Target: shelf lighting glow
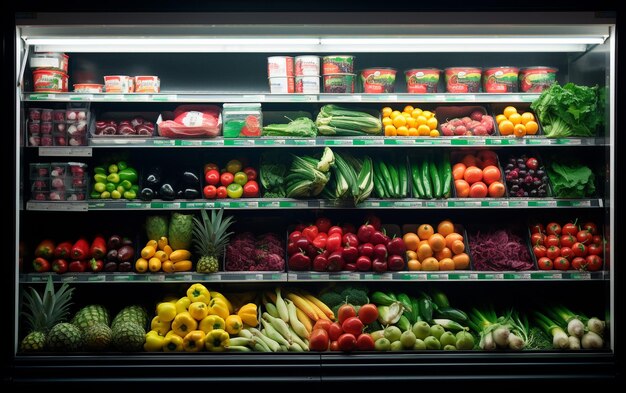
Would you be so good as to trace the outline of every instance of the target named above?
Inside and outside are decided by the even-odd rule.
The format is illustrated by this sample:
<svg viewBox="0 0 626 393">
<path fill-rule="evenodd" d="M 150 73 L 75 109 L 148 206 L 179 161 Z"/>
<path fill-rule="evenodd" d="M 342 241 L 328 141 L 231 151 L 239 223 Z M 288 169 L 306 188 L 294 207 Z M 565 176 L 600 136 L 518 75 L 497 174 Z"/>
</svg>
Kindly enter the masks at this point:
<svg viewBox="0 0 626 393">
<path fill-rule="evenodd" d="M 338 51 L 365 52 L 386 52 L 401 51 L 406 53 L 415 52 L 579 52 L 587 50 L 589 45 L 604 44 L 605 36 L 504 36 L 442 36 L 398 37 L 394 36 L 384 37 L 266 37 L 224 37 L 202 38 L 172 37 L 168 38 L 154 37 L 72 37 L 24 38 L 27 44 L 34 47 L 35 51 L 54 52 L 159 52 L 176 53 L 193 52 L 216 53 L 251 53 L 274 52 L 326 53 Z"/>
</svg>

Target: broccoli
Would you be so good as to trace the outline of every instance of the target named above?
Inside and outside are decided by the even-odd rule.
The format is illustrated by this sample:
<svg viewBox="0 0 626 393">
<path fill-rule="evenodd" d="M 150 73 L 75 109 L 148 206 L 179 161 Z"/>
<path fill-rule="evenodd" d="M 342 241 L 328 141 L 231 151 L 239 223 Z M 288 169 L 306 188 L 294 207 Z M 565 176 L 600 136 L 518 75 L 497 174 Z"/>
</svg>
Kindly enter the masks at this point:
<svg viewBox="0 0 626 393">
<path fill-rule="evenodd" d="M 344 301 L 353 305 L 358 305 L 358 306 L 366 304 L 369 302 L 369 298 L 367 296 L 367 292 L 353 287 L 348 287 L 341 292 L 340 296 Z"/>
<path fill-rule="evenodd" d="M 341 297 L 338 293 L 334 292 L 328 292 L 324 293 L 319 296 L 319 300 L 326 304 L 331 310 L 334 306 L 343 304 L 345 301 L 345 299 Z"/>
</svg>

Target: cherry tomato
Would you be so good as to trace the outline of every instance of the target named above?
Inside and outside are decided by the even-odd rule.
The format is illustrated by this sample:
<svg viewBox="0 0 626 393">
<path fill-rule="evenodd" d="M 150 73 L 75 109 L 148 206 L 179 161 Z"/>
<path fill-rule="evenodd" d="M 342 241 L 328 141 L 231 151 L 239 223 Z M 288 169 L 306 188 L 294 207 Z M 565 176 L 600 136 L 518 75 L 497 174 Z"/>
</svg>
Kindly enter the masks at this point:
<svg viewBox="0 0 626 393">
<path fill-rule="evenodd" d="M 547 256 L 546 255 L 547 249 L 545 246 L 541 245 L 536 245 L 534 246 L 533 247 L 533 252 L 537 259 Z"/>
<path fill-rule="evenodd" d="M 328 350 L 329 344 L 329 336 L 327 331 L 323 329 L 313 329 L 310 336 L 309 341 L 309 349 L 316 351 L 324 351 Z"/>
<path fill-rule="evenodd" d="M 553 264 L 554 264 L 555 269 L 560 270 L 568 270 L 570 267 L 570 263 L 568 259 L 564 257 L 559 257 L 555 259 Z"/>
<path fill-rule="evenodd" d="M 572 259 L 571 265 L 572 269 L 584 271 L 587 270 L 587 263 L 584 257 L 576 257 Z"/>
<path fill-rule="evenodd" d="M 228 172 L 223 172 L 220 177 L 220 182 L 222 185 L 223 186 L 227 186 L 234 182 L 234 176 L 232 173 Z"/>
<path fill-rule="evenodd" d="M 556 246 L 551 246 L 547 248 L 546 255 L 549 259 L 553 260 L 558 257 L 560 256 L 560 248 Z"/>
<path fill-rule="evenodd" d="M 601 246 L 596 244 L 592 244 L 594 243 L 591 244 L 587 246 L 587 251 L 589 255 L 596 255 L 600 256 L 601 255 L 603 250 Z"/>
<path fill-rule="evenodd" d="M 580 257 L 585 257 L 587 254 L 587 250 L 585 245 L 579 242 L 576 242 L 572 247 L 573 252 L 575 256 Z"/>
<path fill-rule="evenodd" d="M 552 270 L 553 268 L 553 264 L 551 260 L 550 259 L 546 257 L 543 257 L 538 260 L 538 265 L 539 269 L 544 270 Z"/>
<path fill-rule="evenodd" d="M 254 180 L 249 180 L 243 187 L 243 196 L 246 198 L 254 198 L 259 196 L 259 188 L 258 183 Z"/>
<path fill-rule="evenodd" d="M 341 324 L 347 319 L 351 317 L 355 317 L 356 316 L 356 312 L 353 306 L 348 304 L 345 304 L 338 308 L 337 317 L 340 324 Z"/>
<path fill-rule="evenodd" d="M 597 226 L 595 223 L 591 222 L 586 222 L 582 227 L 583 230 L 587 230 L 589 232 L 593 235 L 596 235 L 598 232 Z"/>
<path fill-rule="evenodd" d="M 217 198 L 221 199 L 226 198 L 227 198 L 228 192 L 226 187 L 224 186 L 220 186 L 218 187 L 217 188 Z"/>
<path fill-rule="evenodd" d="M 571 259 L 574 258 L 574 254 L 572 249 L 569 247 L 561 247 L 561 257 L 563 257 L 569 260 L 573 260 Z M 556 265 L 556 260 L 555 263 Z"/>
<path fill-rule="evenodd" d="M 545 229 L 543 225 L 544 224 L 538 223 L 537 224 L 533 224 L 531 227 L 531 233 L 545 233 Z"/>
<path fill-rule="evenodd" d="M 573 235 L 567 234 L 560 236 L 560 245 L 563 247 L 569 247 L 571 248 L 576 241 L 576 239 Z"/>
<path fill-rule="evenodd" d="M 543 245 L 546 237 L 545 235 L 539 232 L 538 232 L 531 234 L 531 244 L 534 245 Z"/>
<path fill-rule="evenodd" d="M 577 240 L 582 243 L 590 243 L 592 240 L 593 236 L 589 231 L 585 230 L 580 230 L 576 235 Z"/>
<path fill-rule="evenodd" d="M 356 339 L 355 335 L 348 333 L 344 333 L 339 337 L 337 341 L 339 349 L 342 351 L 347 351 L 345 352 L 352 351 L 356 346 Z"/>
<path fill-rule="evenodd" d="M 338 322 L 333 322 L 329 327 L 328 329 L 329 337 L 331 341 L 335 341 L 344 333 L 342 327 L 342 325 Z"/>
<path fill-rule="evenodd" d="M 560 236 L 562 231 L 562 230 L 561 226 L 557 223 L 556 222 L 552 222 L 547 225 L 546 230 L 547 234 L 550 235 Z"/>
<path fill-rule="evenodd" d="M 348 318 L 343 322 L 341 326 L 344 332 L 352 334 L 356 337 L 360 335 L 362 333 L 364 326 L 363 322 L 357 317 L 352 317 Z"/>
<path fill-rule="evenodd" d="M 257 178 L 257 172 L 254 168 L 250 167 L 247 167 L 243 169 L 243 172 L 246 174 L 249 181 L 252 180 L 256 180 Z"/>
<path fill-rule="evenodd" d="M 320 217 L 316 219 L 315 224 L 318 228 L 320 232 L 322 232 L 329 233 L 330 228 L 331 228 L 332 224 L 331 220 L 325 217 Z"/>
<path fill-rule="evenodd" d="M 366 325 L 371 323 L 375 321 L 378 317 L 378 312 L 377 307 L 373 304 L 369 303 L 364 305 L 359 309 L 358 314 L 359 319 Z"/>
<path fill-rule="evenodd" d="M 592 238 L 592 243 L 598 245 L 602 245 L 602 237 L 598 235 L 594 235 Z"/>
<path fill-rule="evenodd" d="M 579 230 L 577 226 L 573 223 L 571 222 L 569 222 L 563 226 L 562 229 L 562 234 L 565 235 L 576 235 L 576 234 Z"/>
<path fill-rule="evenodd" d="M 330 235 L 334 233 L 338 233 L 342 237 L 344 232 L 341 227 L 337 226 L 333 226 L 331 227 L 330 227 L 327 233 Z"/>
<path fill-rule="evenodd" d="M 207 184 L 217 186 L 220 182 L 220 173 L 215 169 L 211 169 L 206 172 L 205 173 L 205 181 Z"/>
<path fill-rule="evenodd" d="M 203 194 L 206 199 L 212 199 L 216 198 L 217 192 L 217 188 L 213 185 L 206 185 L 203 190 Z"/>
<path fill-rule="evenodd" d="M 558 236 L 554 235 L 548 235 L 544 241 L 544 245 L 547 247 L 556 246 L 556 247 L 560 246 L 560 240 Z"/>
<path fill-rule="evenodd" d="M 585 258 L 585 260 L 587 264 L 587 269 L 590 271 L 597 271 L 601 269 L 602 267 L 602 258 L 596 255 L 590 255 Z"/>
</svg>

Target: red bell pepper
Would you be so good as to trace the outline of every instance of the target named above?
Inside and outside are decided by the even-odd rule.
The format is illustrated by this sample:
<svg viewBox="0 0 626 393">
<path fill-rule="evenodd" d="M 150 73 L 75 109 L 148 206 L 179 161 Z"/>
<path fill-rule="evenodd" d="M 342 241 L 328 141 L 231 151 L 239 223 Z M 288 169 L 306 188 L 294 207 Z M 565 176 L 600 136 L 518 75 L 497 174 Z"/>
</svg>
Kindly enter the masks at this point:
<svg viewBox="0 0 626 393">
<path fill-rule="evenodd" d="M 302 231 L 301 231 L 303 236 L 312 243 L 315 238 L 316 238 L 319 232 L 318 228 L 313 225 L 311 225 L 307 227 Z"/>
<path fill-rule="evenodd" d="M 311 269 L 311 258 L 303 253 L 299 252 L 290 257 L 288 260 L 288 265 L 290 270 L 300 271 L 309 270 Z"/>
<path fill-rule="evenodd" d="M 52 263 L 52 270 L 59 274 L 67 273 L 68 269 L 68 262 L 64 259 L 55 259 Z"/>
<path fill-rule="evenodd" d="M 50 269 L 50 263 L 45 259 L 41 257 L 38 257 L 33 260 L 33 267 L 36 272 L 48 272 Z"/>
<path fill-rule="evenodd" d="M 326 249 L 331 252 L 333 252 L 340 249 L 342 245 L 341 242 L 342 242 L 342 238 L 341 234 L 337 233 L 332 233 L 334 234 L 329 235 L 326 242 Z"/>
<path fill-rule="evenodd" d="M 107 252 L 106 242 L 103 236 L 98 235 L 94 239 L 91 245 L 90 251 L 90 255 L 97 260 L 103 259 Z"/>
<path fill-rule="evenodd" d="M 91 271 L 95 272 L 99 272 L 103 270 L 104 268 L 104 263 L 102 259 L 100 259 L 92 258 L 89 263 L 89 268 L 90 266 Z"/>
<path fill-rule="evenodd" d="M 88 265 L 86 261 L 83 261 L 75 260 L 69 263 L 69 271 L 74 272 L 85 272 L 87 268 Z"/>
<path fill-rule="evenodd" d="M 54 250 L 54 257 L 58 259 L 64 259 L 70 257 L 71 250 L 73 245 L 71 242 L 65 242 L 58 244 L 57 246 Z"/>
<path fill-rule="evenodd" d="M 89 256 L 89 244 L 83 237 L 74 244 L 71 250 L 71 258 L 75 260 L 86 260 Z"/>
<path fill-rule="evenodd" d="M 340 271 L 344 270 L 345 261 L 344 260 L 342 255 L 342 251 L 343 250 L 339 249 L 331 253 L 327 260 L 328 260 L 328 271 Z"/>
<path fill-rule="evenodd" d="M 36 257 L 41 257 L 45 259 L 49 259 L 53 257 L 54 249 L 55 249 L 55 245 L 53 241 L 49 239 L 45 239 L 36 247 L 35 254 Z"/>
<path fill-rule="evenodd" d="M 323 249 L 326 247 L 327 239 L 328 237 L 326 233 L 320 232 L 312 242 L 317 248 Z"/>
</svg>

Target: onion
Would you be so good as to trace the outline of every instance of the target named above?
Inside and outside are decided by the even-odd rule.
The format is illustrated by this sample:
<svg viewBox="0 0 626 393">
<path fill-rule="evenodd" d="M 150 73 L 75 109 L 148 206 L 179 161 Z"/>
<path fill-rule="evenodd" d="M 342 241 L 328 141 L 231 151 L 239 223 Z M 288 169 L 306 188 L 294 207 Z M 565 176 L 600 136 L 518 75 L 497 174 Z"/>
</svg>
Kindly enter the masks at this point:
<svg viewBox="0 0 626 393">
<path fill-rule="evenodd" d="M 592 331 L 590 331 L 584 335 L 581 340 L 582 348 L 587 349 L 599 349 L 603 347 L 603 340 L 601 336 L 600 336 L 596 333 Z"/>
<path fill-rule="evenodd" d="M 510 349 L 515 350 L 521 350 L 525 347 L 525 343 L 523 339 L 511 332 L 508 336 L 508 345 Z"/>
<path fill-rule="evenodd" d="M 553 347 L 557 349 L 565 349 L 569 348 L 569 339 L 567 335 L 564 331 L 559 328 L 553 330 Z"/>
<path fill-rule="evenodd" d="M 484 335 L 483 335 L 479 344 L 480 348 L 484 350 L 494 350 L 496 349 L 496 345 L 494 341 L 493 336 L 491 332 L 488 333 Z"/>
<path fill-rule="evenodd" d="M 574 336 L 578 338 L 582 337 L 584 333 L 584 324 L 578 319 L 574 318 L 568 322 L 567 331 L 570 336 Z"/>
<path fill-rule="evenodd" d="M 593 317 L 588 320 L 587 325 L 589 331 L 593 332 L 599 335 L 602 335 L 604 331 L 606 325 L 604 321 L 602 321 L 595 317 Z"/>
<path fill-rule="evenodd" d="M 510 332 L 508 328 L 504 326 L 500 326 L 493 331 L 493 338 L 496 344 L 500 347 L 507 347 L 509 343 L 508 338 L 510 334 Z"/>
<path fill-rule="evenodd" d="M 579 338 L 575 336 L 569 336 L 568 339 L 569 345 L 569 349 L 574 350 L 580 350 L 581 346 L 581 343 Z"/>
</svg>

